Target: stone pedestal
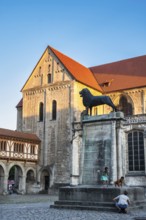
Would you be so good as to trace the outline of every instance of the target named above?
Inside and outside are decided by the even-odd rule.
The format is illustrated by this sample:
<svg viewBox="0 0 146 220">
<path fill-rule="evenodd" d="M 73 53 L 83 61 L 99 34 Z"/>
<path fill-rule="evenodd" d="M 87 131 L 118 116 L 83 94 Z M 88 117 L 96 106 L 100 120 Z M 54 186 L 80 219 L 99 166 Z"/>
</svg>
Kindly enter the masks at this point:
<svg viewBox="0 0 146 220">
<path fill-rule="evenodd" d="M 82 121 L 82 145 L 80 146 L 79 136 L 80 138 L 81 136 L 77 127 L 75 130 L 75 134 L 73 142 L 72 172 L 71 180 L 71 184 L 77 184 L 78 181 L 75 181 L 75 174 L 79 181 L 80 185 L 76 186 L 61 187 L 59 190 L 59 201 L 57 201 L 50 207 L 55 208 L 64 208 L 81 209 L 85 209 L 105 211 L 117 211 L 113 202 L 113 198 L 121 194 L 126 190 L 131 201 L 131 204 L 129 208 L 142 208 L 146 206 L 146 204 L 144 188 L 140 187 L 127 187 L 117 188 L 113 186 L 113 182 L 117 180 L 120 176 L 125 176 L 125 166 L 124 161 L 125 155 L 123 155 L 124 150 L 123 149 L 124 144 L 122 142 L 120 134 L 121 132 L 122 123 L 124 119 L 122 111 L 116 113 L 112 113 L 108 115 L 92 116 L 85 116 Z M 100 180 L 101 172 L 105 167 L 109 167 L 109 187 L 102 186 Z M 78 156 L 80 151 L 80 157 Z M 78 165 L 79 161 L 81 163 Z"/>
<path fill-rule="evenodd" d="M 82 153 L 81 172 L 80 184 L 85 184 L 94 185 L 101 184 L 100 178 L 101 174 L 105 167 L 109 167 L 109 180 L 111 185 L 117 178 L 122 177 L 119 175 L 124 175 L 124 171 L 122 168 L 122 158 L 119 160 L 117 160 L 117 155 L 121 155 L 122 148 L 119 146 L 121 141 L 117 140 L 118 135 L 117 132 L 120 132 L 120 125 L 124 119 L 123 112 L 119 112 L 113 113 L 107 115 L 91 116 L 85 116 L 82 122 L 83 124 Z M 118 171 L 120 172 L 117 172 L 117 167 L 119 168 Z"/>
<path fill-rule="evenodd" d="M 140 187 L 121 187 L 123 188 L 115 187 L 96 186 L 79 186 L 77 187 L 63 187 L 59 189 L 59 200 L 63 201 L 85 201 L 104 202 L 112 202 L 112 199 L 117 196 L 121 194 L 126 190 L 131 201 L 132 202 L 140 201 L 144 201 L 145 199 L 144 188 Z"/>
<path fill-rule="evenodd" d="M 63 187 L 59 189 L 59 201 L 56 201 L 53 206 L 52 204 L 50 208 L 59 208 L 78 209 L 82 209 L 95 210 L 104 211 L 102 210 L 109 211 L 117 211 L 117 210 L 113 201 L 113 198 L 119 195 L 124 193 L 125 189 L 127 192 L 131 202 L 131 204 L 128 209 L 132 209 L 145 208 L 146 206 L 146 201 L 145 197 L 144 188 L 140 187 L 127 187 L 117 188 L 113 187 L 93 186 L 79 186 L 77 187 Z"/>
</svg>

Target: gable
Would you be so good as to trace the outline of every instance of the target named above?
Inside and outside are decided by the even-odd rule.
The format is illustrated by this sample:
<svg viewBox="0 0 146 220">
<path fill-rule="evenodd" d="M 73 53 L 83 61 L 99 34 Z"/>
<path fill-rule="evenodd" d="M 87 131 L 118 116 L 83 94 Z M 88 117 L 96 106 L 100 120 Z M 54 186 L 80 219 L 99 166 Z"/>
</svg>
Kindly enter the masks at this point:
<svg viewBox="0 0 146 220">
<path fill-rule="evenodd" d="M 63 81 L 74 80 L 75 80 L 83 84 L 88 86 L 101 92 L 102 90 L 98 84 L 94 76 L 90 70 L 84 66 L 70 58 L 51 47 L 49 45 L 38 62 L 32 72 L 30 76 L 23 87 L 21 91 L 44 86 L 48 86 L 48 74 L 50 74 L 51 80 L 49 83 L 55 83 Z"/>
<path fill-rule="evenodd" d="M 47 48 L 38 62 L 32 72 L 22 89 L 21 91 L 28 90 L 30 89 L 43 87 L 59 82 L 64 81 L 68 81 L 73 79 L 72 77 L 65 68 L 53 52 L 48 48 Z"/>
</svg>

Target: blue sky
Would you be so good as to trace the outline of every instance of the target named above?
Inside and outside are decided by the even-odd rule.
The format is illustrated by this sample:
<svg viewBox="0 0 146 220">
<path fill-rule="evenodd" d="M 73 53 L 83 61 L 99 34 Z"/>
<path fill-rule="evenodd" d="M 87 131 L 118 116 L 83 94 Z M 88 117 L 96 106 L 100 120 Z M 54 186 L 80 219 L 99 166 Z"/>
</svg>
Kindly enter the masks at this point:
<svg viewBox="0 0 146 220">
<path fill-rule="evenodd" d="M 54 0 L 0 0 L 0 77 L 1 81 L 0 86 L 0 127 L 15 130 L 16 128 L 16 119 L 17 113 L 15 108 L 22 96 L 20 91 L 40 57 L 48 45 L 49 45 L 86 66 L 89 67 L 142 55 L 146 55 L 146 0 Z"/>
</svg>

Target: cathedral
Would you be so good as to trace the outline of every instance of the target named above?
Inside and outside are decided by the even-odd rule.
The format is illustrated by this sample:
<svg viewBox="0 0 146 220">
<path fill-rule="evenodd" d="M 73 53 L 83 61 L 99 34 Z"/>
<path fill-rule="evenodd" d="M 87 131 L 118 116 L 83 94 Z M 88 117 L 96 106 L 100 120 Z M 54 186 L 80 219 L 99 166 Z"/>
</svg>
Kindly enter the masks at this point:
<svg viewBox="0 0 146 220">
<path fill-rule="evenodd" d="M 0 128 L 0 194 L 7 194 L 11 189 L 21 194 L 46 192 L 50 193 L 62 186 L 86 184 L 83 180 L 83 169 L 85 162 L 83 159 L 83 130 L 84 126 L 83 117 L 98 117 L 111 114 L 114 110 L 107 104 L 92 107 L 92 116 L 85 108 L 82 97 L 80 97 L 80 91 L 86 88 L 95 96 L 108 96 L 112 101 L 122 116 L 122 123 L 119 127 L 115 127 L 115 131 L 114 142 L 118 151 L 120 147 L 120 153 L 116 160 L 115 167 L 116 173 L 115 178 L 119 178 L 121 175 L 125 177 L 125 183 L 129 186 L 141 186 L 146 187 L 146 55 L 88 68 L 53 48 L 48 46 L 38 61 L 21 90 L 22 98 L 16 107 L 17 111 L 17 127 L 15 131 L 7 129 Z"/>
</svg>

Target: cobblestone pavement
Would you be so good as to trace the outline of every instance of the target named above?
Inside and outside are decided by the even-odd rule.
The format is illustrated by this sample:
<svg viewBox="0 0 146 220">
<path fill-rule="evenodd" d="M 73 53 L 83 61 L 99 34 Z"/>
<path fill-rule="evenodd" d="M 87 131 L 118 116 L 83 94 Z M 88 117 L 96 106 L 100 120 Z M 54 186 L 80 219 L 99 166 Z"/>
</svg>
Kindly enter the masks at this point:
<svg viewBox="0 0 146 220">
<path fill-rule="evenodd" d="M 0 220 L 134 220 L 141 217 L 141 219 L 146 220 L 146 210 L 135 211 L 131 211 L 127 214 L 122 214 L 110 212 L 87 211 L 73 210 L 57 209 L 53 209 L 49 207 L 54 201 L 58 199 L 56 196 L 42 195 L 26 195 L 22 196 L 18 195 L 9 195 L 7 196 L 0 196 Z"/>
</svg>

